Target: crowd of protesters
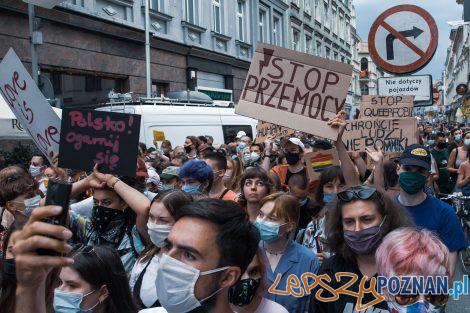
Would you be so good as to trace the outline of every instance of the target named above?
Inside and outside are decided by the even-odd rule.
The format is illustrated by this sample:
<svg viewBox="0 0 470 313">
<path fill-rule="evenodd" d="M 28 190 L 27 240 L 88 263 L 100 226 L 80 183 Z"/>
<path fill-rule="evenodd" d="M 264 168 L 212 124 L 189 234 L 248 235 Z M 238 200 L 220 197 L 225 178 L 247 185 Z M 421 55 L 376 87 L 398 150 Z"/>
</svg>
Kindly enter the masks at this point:
<svg viewBox="0 0 470 313">
<path fill-rule="evenodd" d="M 95 167 L 92 172 L 58 168 L 55 155 L 51 165 L 44 155 L 34 155 L 29 165 L 21 164 L 6 167 L 0 170 L 1 243 L 0 312 L 124 312 L 211 312 L 301 313 L 308 312 L 354 312 L 358 298 L 344 293 L 334 301 L 326 302 L 318 299 L 331 297 L 330 290 L 318 285 L 308 292 L 300 278 L 305 273 L 330 276 L 330 288 L 337 289 L 349 285 L 348 290 L 358 293 L 363 277 L 369 289 L 372 277 L 400 275 L 447 276 L 452 280 L 455 272 L 458 251 L 468 246 L 453 207 L 435 197 L 457 191 L 470 196 L 470 130 L 461 125 L 451 127 L 419 125 L 419 144 L 410 146 L 400 153 L 384 155 L 379 147 L 368 148 L 362 153 L 348 153 L 342 141 L 345 122 L 343 111 L 329 121 L 329 126 L 338 129 L 338 139 L 333 141 L 297 132 L 292 137 L 270 138 L 259 144 L 241 130 L 229 144 L 216 143 L 211 136 L 187 136 L 181 147 L 166 141 L 151 148 L 139 143 L 135 177 L 125 177 L 102 173 Z M 446 296 L 416 295 L 408 300 L 386 293 L 385 300 L 374 303 L 370 312 L 445 312 Z M 48 183 L 52 178 L 73 184 L 67 226 L 48 224 L 45 218 L 61 214 L 62 208 L 55 206 L 44 206 Z M 304 157 L 305 153 L 336 149 L 341 166 L 330 166 L 322 171 L 318 180 L 310 179 Z M 354 273 L 359 278 L 353 283 L 335 279 L 335 273 Z M 367 292 L 360 302 L 367 303 L 375 300 L 373 294 Z M 56 253 L 46 255 L 40 253 L 44 248 Z"/>
</svg>

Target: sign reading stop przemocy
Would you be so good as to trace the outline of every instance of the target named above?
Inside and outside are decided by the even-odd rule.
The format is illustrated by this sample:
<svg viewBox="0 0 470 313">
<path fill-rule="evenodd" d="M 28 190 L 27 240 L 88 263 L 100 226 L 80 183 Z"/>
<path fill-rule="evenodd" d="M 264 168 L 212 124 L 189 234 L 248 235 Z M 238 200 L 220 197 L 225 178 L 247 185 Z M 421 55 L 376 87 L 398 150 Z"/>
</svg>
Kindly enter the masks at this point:
<svg viewBox="0 0 470 313">
<path fill-rule="evenodd" d="M 326 121 L 343 109 L 353 69 L 350 65 L 266 44 L 258 44 L 250 67 L 242 94 L 236 109 L 236 113 L 319 136 L 333 140 L 337 140 L 337 130 L 328 126 Z"/>
<path fill-rule="evenodd" d="M 62 113 L 62 128 L 60 140 L 59 167 L 86 170 L 92 170 L 95 164 L 99 164 L 99 170 L 104 173 L 109 173 L 130 176 L 136 176 L 137 160 L 137 150 L 140 128 L 140 115 L 101 111 L 70 109 L 64 109 Z"/>
</svg>

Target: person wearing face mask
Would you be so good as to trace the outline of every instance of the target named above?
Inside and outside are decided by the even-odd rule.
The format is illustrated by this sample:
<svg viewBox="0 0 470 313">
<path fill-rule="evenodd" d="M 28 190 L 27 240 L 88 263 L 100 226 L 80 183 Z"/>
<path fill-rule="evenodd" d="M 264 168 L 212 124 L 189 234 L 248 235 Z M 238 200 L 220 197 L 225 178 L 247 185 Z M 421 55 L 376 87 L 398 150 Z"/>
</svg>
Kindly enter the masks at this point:
<svg viewBox="0 0 470 313">
<path fill-rule="evenodd" d="M 431 160 L 430 153 L 423 146 L 417 145 L 411 145 L 405 149 L 400 158 L 400 165 L 398 170 L 399 178 L 400 194 L 395 199 L 400 204 L 409 212 L 416 226 L 424 228 L 435 232 L 447 247 L 450 252 L 450 272 L 452 278 L 454 276 L 458 250 L 467 247 L 467 243 L 459 221 L 453 208 L 448 204 L 433 197 L 428 195 L 423 191 L 431 166 Z"/>
<path fill-rule="evenodd" d="M 297 174 L 290 177 L 289 182 L 288 181 L 289 194 L 297 198 L 299 202 L 299 216 L 298 229 L 304 229 L 311 220 L 311 219 L 306 209 L 310 200 L 308 196 L 308 180 L 306 176 Z"/>
<path fill-rule="evenodd" d="M 158 186 L 158 191 L 160 192 L 172 190 L 180 188 L 181 182 L 178 177 L 179 167 L 175 166 L 169 166 L 164 169 L 160 175 L 160 182 Z"/>
<path fill-rule="evenodd" d="M 431 276 L 434 280 L 437 277 L 449 277 L 450 268 L 449 265 L 449 253 L 447 247 L 439 240 L 435 234 L 425 229 L 401 228 L 390 233 L 386 236 L 376 252 L 376 261 L 379 275 L 389 278 L 393 277 L 414 276 L 423 277 L 426 282 Z M 394 295 L 390 294 L 386 288 L 382 291 L 382 295 L 386 298 L 387 304 L 391 313 L 405 313 L 409 312 L 432 313 L 445 313 L 449 295 L 444 294 L 426 295 L 400 292 Z"/>
<path fill-rule="evenodd" d="M 179 190 L 173 190 L 160 193 L 157 196 L 151 203 L 149 219 L 147 224 L 148 232 L 151 242 L 140 255 L 135 264 L 132 270 L 129 281 L 135 302 L 140 309 L 160 306 L 157 291 L 155 288 L 155 283 L 158 266 L 162 253 L 161 248 L 165 245 L 165 241 L 175 222 L 174 218 L 178 213 L 181 207 L 192 202 L 190 197 L 185 193 Z"/>
<path fill-rule="evenodd" d="M 463 145 L 463 138 L 464 138 L 462 130 L 459 128 L 453 128 L 450 132 L 450 134 L 448 140 L 448 147 L 449 151 L 451 151 Z"/>
<path fill-rule="evenodd" d="M 117 250 L 125 267 L 126 272 L 130 272 L 137 258 L 144 248 L 144 243 L 151 241 L 148 235 L 147 225 L 150 200 L 144 195 L 143 190 L 139 191 L 138 177 L 123 177 L 119 178 L 109 174 L 100 173 L 95 165 L 93 173 L 84 180 L 74 184 L 72 188 L 72 195 L 86 189 L 93 189 L 93 207 L 89 209 L 91 213 L 90 217 L 84 217 L 72 211 L 69 212 L 70 224 L 69 228 L 73 231 L 72 243 L 79 243 L 85 245 L 107 245 Z"/>
<path fill-rule="evenodd" d="M 281 305 L 265 297 L 268 288 L 265 273 L 265 261 L 263 257 L 261 249 L 258 249 L 253 259 L 239 281 L 229 289 L 229 301 L 234 312 L 241 313 L 288 313 L 288 311 Z"/>
<path fill-rule="evenodd" d="M 285 142 L 283 142 L 282 148 L 286 158 L 287 164 L 277 165 L 272 168 L 271 171 L 277 174 L 281 181 L 283 188 L 287 189 L 288 182 L 291 176 L 297 174 L 306 175 L 306 169 L 303 163 L 303 155 L 304 145 L 301 140 L 295 137 L 291 137 Z"/>
<path fill-rule="evenodd" d="M 246 214 L 240 206 L 234 202 L 215 199 L 204 199 L 182 207 L 174 225 L 167 239 L 159 265 L 155 285 L 162 308 L 153 308 L 140 311 L 140 313 L 154 313 L 161 312 L 176 313 L 195 312 L 218 313 L 233 313 L 229 300 L 229 291 L 231 286 L 235 285 L 252 260 L 255 255 L 259 238 L 258 230 L 246 219 Z"/>
<path fill-rule="evenodd" d="M 458 170 L 463 162 L 467 161 L 468 157 L 468 148 L 470 145 L 470 132 L 466 132 L 463 137 L 463 140 L 461 140 L 461 145 L 451 150 L 447 166 L 447 170 L 450 175 L 451 180 L 451 184 L 455 187 L 457 182 L 458 176 Z M 457 186 L 453 191 L 460 191 L 460 187 Z M 457 136 L 459 135 L 454 135 Z"/>
<path fill-rule="evenodd" d="M 298 200 L 294 197 L 281 192 L 277 192 L 263 198 L 260 203 L 260 212 L 256 220 L 255 224 L 260 232 L 261 240 L 259 244 L 266 262 L 266 277 L 270 286 L 277 282 L 276 290 L 286 290 L 288 278 L 291 274 L 301 277 L 304 273 L 309 272 L 314 274 L 318 271 L 319 265 L 318 259 L 314 253 L 305 247 L 298 244 L 291 239 L 297 227 L 297 223 L 299 216 L 299 209 Z M 296 297 L 292 295 L 281 295 L 272 293 L 268 293 L 266 297 L 271 300 L 285 307 L 291 313 L 302 313 L 306 312 L 309 306 L 310 297 L 305 292 L 303 297 Z M 278 274 L 282 274 L 278 282 L 277 278 Z M 295 292 L 299 292 L 297 288 Z"/>
<path fill-rule="evenodd" d="M 244 160 L 246 165 L 244 166 L 247 167 L 261 167 L 263 162 L 263 151 L 264 149 L 263 144 L 257 143 L 252 143 L 249 147 L 249 152 L 248 156 L 249 156 L 248 160 Z"/>
<path fill-rule="evenodd" d="M 47 159 L 41 154 L 33 154 L 33 155 L 30 162 L 29 171 L 32 177 L 34 177 L 37 182 L 40 183 L 44 178 L 44 172 L 45 168 L 49 165 Z"/>
<path fill-rule="evenodd" d="M 448 194 L 452 193 L 453 188 L 450 183 L 450 178 L 449 174 L 447 170 L 447 166 L 449 158 L 449 151 L 447 147 L 446 138 L 444 134 L 440 132 L 436 134 L 436 143 L 433 149 L 430 151 L 433 157 L 436 161 L 438 166 L 439 175 L 439 179 L 436 183 L 439 189 L 440 193 Z"/>
<path fill-rule="evenodd" d="M 327 212 L 326 225 L 326 231 L 328 235 L 328 244 L 335 254 L 325 261 L 320 268 L 317 275 L 327 274 L 331 279 L 330 283 L 325 281 L 330 287 L 336 289 L 343 287 L 351 279 L 336 279 L 334 274 L 342 272 L 353 273 L 359 277 L 352 285 L 348 286 L 347 290 L 358 293 L 363 276 L 372 277 L 377 277 L 377 265 L 375 261 L 375 253 L 384 236 L 397 228 L 410 225 L 409 218 L 386 193 L 373 187 L 361 186 L 351 187 L 337 194 L 338 202 Z M 321 292 L 321 297 L 327 298 L 333 296 L 328 290 L 319 285 L 312 290 L 310 295 L 311 299 L 309 312 L 321 313 L 328 312 L 332 313 L 353 311 L 356 305 L 357 298 L 347 294 L 340 294 L 337 300 L 330 302 L 322 302 L 315 297 L 316 293 Z M 373 305 L 369 310 L 378 313 L 388 313 L 388 308 L 386 302 L 382 301 Z M 362 298 L 362 303 L 369 303 L 377 298 L 371 293 L 365 293 Z M 370 280 L 366 280 L 364 288 L 370 288 Z"/>
<path fill-rule="evenodd" d="M 181 190 L 185 192 L 190 193 L 202 192 L 203 194 L 207 194 L 210 192 L 213 182 L 214 176 L 211 167 L 201 160 L 190 160 L 184 164 L 179 170 L 178 175 L 182 183 Z"/>
<path fill-rule="evenodd" d="M 213 183 L 208 195 L 209 195 L 209 198 L 226 200 L 227 201 L 233 201 L 238 202 L 238 195 L 233 191 L 229 189 L 224 186 L 223 179 L 227 169 L 226 157 L 220 153 L 212 153 L 205 156 L 204 161 L 211 167 L 213 174 Z"/>
<path fill-rule="evenodd" d="M 232 158 L 228 156 L 226 157 L 227 165 L 226 167 L 227 169 L 222 180 L 223 180 L 224 186 L 230 190 L 231 190 L 239 194 L 240 192 L 239 179 L 242 174 L 242 167 L 238 158 Z"/>
<path fill-rule="evenodd" d="M 0 207 L 1 207 L 12 215 L 15 222 L 24 224 L 39 205 L 40 197 L 38 187 L 38 182 L 21 168 L 17 166 L 10 166 L 0 171 Z"/>
<path fill-rule="evenodd" d="M 39 208 L 18 235 L 12 250 L 16 258 L 16 275 L 17 279 L 16 302 L 16 312 L 25 312 L 46 313 L 50 303 L 46 296 L 49 291 L 49 286 L 46 280 L 49 273 L 55 268 L 62 267 L 59 276 L 59 286 L 55 280 L 57 288 L 53 290 L 53 312 L 58 313 L 79 313 L 83 312 L 106 313 L 118 312 L 129 313 L 138 312 L 133 303 L 124 269 L 117 252 L 108 247 L 78 245 L 74 249 L 65 241 L 73 235 L 70 231 L 64 227 L 43 222 L 42 218 L 58 215 L 62 208 L 54 206 L 48 206 Z M 58 255 L 46 257 L 37 255 L 38 248 L 52 249 Z M 69 255 L 66 257 L 59 255 Z"/>
<path fill-rule="evenodd" d="M 196 159 L 198 155 L 197 151 L 197 147 L 200 145 L 200 142 L 198 138 L 194 136 L 187 136 L 184 143 L 184 149 L 189 159 Z"/>
</svg>

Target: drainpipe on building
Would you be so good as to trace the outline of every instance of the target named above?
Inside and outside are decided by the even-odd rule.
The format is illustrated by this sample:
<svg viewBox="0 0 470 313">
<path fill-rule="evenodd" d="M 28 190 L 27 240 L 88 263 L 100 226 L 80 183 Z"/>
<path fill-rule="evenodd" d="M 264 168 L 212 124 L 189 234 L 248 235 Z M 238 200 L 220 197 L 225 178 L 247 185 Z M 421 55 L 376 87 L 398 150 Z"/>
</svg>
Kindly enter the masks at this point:
<svg viewBox="0 0 470 313">
<path fill-rule="evenodd" d="M 146 72 L 146 97 L 149 98 L 151 97 L 151 83 L 150 62 L 150 48 L 149 27 L 149 0 L 144 0 L 145 2 L 145 50 Z"/>
</svg>

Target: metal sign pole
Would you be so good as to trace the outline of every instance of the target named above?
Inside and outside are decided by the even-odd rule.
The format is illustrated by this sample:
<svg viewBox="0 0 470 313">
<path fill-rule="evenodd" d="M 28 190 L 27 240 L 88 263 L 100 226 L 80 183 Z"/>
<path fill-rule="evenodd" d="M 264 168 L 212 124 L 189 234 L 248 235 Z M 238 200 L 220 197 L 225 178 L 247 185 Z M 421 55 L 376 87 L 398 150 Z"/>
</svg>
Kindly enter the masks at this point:
<svg viewBox="0 0 470 313">
<path fill-rule="evenodd" d="M 34 33 L 35 29 L 34 22 L 35 13 L 35 9 L 33 4 L 28 4 L 28 8 L 29 28 L 30 37 L 31 57 L 31 61 L 32 77 L 36 85 L 38 85 L 38 69 L 37 50 L 36 45 L 34 41 Z"/>
</svg>

